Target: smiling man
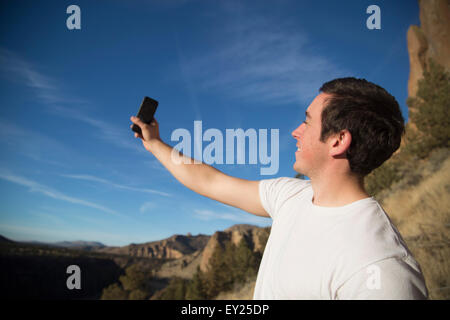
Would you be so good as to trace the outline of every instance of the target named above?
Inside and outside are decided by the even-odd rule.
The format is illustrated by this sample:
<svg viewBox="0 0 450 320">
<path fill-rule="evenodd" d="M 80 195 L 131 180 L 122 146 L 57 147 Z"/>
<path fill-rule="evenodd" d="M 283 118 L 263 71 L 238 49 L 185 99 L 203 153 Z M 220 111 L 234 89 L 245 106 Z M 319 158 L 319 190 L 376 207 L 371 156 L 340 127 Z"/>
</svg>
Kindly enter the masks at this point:
<svg viewBox="0 0 450 320">
<path fill-rule="evenodd" d="M 206 164 L 175 164 L 171 157 L 173 148 L 161 141 L 157 121 L 148 126 L 133 116 L 130 120 L 141 127 L 142 135 L 134 134 L 141 139 L 145 148 L 149 151 L 184 185 L 197 193 L 256 215 L 270 217 L 273 221 L 271 230 L 258 273 L 253 299 L 427 299 L 428 293 L 420 267 L 408 249 L 401 236 L 379 203 L 364 190 L 364 177 L 388 159 L 399 148 L 404 129 L 404 122 L 397 100 L 382 88 L 363 79 L 341 78 L 325 83 L 306 111 L 306 120 L 291 133 L 296 142 L 294 170 L 309 177 L 310 181 L 285 177 L 252 181 L 229 176 Z"/>
</svg>

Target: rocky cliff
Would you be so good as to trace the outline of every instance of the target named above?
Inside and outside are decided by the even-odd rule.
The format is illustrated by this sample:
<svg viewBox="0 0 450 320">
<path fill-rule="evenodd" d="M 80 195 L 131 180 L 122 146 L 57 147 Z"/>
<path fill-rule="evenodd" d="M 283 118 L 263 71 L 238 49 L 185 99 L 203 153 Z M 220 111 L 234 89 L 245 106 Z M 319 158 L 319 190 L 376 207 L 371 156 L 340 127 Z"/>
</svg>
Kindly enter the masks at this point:
<svg viewBox="0 0 450 320">
<path fill-rule="evenodd" d="M 420 26 L 413 25 L 408 29 L 407 36 L 408 49 L 410 62 L 410 74 L 408 84 L 408 94 L 410 98 L 416 96 L 418 85 L 418 81 L 421 77 L 430 57 L 431 58 L 446 68 L 445 69 L 450 72 L 450 0 L 419 0 L 420 16 Z"/>
</svg>

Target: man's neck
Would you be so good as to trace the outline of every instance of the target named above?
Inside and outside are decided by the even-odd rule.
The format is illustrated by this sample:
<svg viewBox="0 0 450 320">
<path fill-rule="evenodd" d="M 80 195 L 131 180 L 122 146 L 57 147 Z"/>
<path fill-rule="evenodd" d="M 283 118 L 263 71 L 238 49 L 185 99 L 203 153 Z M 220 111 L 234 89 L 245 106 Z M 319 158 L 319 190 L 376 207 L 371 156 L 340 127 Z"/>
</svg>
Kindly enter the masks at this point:
<svg viewBox="0 0 450 320">
<path fill-rule="evenodd" d="M 363 179 L 356 176 L 343 173 L 329 173 L 323 172 L 322 174 L 316 177 L 310 177 L 313 190 L 313 204 L 326 207 L 337 207 L 344 206 L 359 200 L 370 197 L 368 193 L 365 191 Z"/>
</svg>

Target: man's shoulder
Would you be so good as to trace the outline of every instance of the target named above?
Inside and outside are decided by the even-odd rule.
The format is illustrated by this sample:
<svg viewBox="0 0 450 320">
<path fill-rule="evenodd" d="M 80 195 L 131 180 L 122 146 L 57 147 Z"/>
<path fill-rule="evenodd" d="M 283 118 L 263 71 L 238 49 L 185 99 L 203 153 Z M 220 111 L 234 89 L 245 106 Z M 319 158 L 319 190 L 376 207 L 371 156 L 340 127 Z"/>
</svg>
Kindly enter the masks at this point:
<svg viewBox="0 0 450 320">
<path fill-rule="evenodd" d="M 312 187 L 309 180 L 287 177 L 280 177 L 278 178 L 260 180 L 260 189 L 280 199 L 285 198 L 291 198 L 294 194 L 298 194 Z"/>
<path fill-rule="evenodd" d="M 259 185 L 259 192 L 262 205 L 273 219 L 278 215 L 278 211 L 291 199 L 298 198 L 297 196 L 310 188 L 310 181 L 296 178 L 284 177 L 275 178 L 260 180 Z"/>
<path fill-rule="evenodd" d="M 310 186 L 310 181 L 308 180 L 298 178 L 288 177 L 278 177 L 276 178 L 263 179 L 259 181 L 261 183 L 274 188 L 304 188 Z"/>
</svg>

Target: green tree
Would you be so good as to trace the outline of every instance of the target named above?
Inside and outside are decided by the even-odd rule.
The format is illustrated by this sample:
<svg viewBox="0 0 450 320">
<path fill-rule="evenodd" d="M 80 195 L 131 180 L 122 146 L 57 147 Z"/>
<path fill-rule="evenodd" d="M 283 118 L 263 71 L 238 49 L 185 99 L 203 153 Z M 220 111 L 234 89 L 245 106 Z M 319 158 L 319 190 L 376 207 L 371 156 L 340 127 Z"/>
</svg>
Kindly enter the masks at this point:
<svg viewBox="0 0 450 320">
<path fill-rule="evenodd" d="M 446 148 L 450 147 L 450 118 L 449 114 L 450 102 L 450 73 L 445 71 L 443 67 L 430 59 L 424 72 L 423 78 L 418 81 L 418 89 L 416 97 L 408 99 L 407 103 L 409 107 L 416 110 L 410 114 L 412 120 L 417 126 L 419 132 L 409 140 L 415 139 L 417 141 L 408 141 L 409 144 L 414 143 L 416 144 L 415 148 L 411 146 L 418 155 L 422 158 L 427 157 L 433 149 L 444 147 Z"/>
<path fill-rule="evenodd" d="M 151 272 L 144 269 L 140 264 L 134 264 L 129 267 L 125 270 L 125 275 L 121 276 L 119 279 L 124 289 L 131 292 L 131 291 L 138 290 L 149 293 L 150 290 L 149 281 L 151 277 Z"/>
<path fill-rule="evenodd" d="M 234 269 L 233 278 L 234 282 L 241 283 L 245 281 L 249 277 L 256 274 L 259 264 L 257 257 L 251 249 L 247 243 L 244 238 L 243 238 L 234 249 L 233 255 L 234 259 L 232 268 Z"/>
<path fill-rule="evenodd" d="M 224 245 L 224 247 L 217 245 L 209 261 L 208 269 L 204 276 L 205 282 L 204 286 L 207 299 L 211 299 L 221 292 L 231 290 L 234 284 L 245 282 L 250 277 L 256 276 L 261 259 L 261 254 L 258 252 L 253 252 L 246 240 L 242 238 L 238 245 L 234 245 L 231 241 L 227 241 Z"/>
<path fill-rule="evenodd" d="M 207 282 L 206 291 L 208 298 L 215 297 L 219 292 L 225 291 L 229 289 L 230 274 L 230 270 L 227 268 L 227 264 L 225 262 L 225 249 L 220 245 L 218 243 L 209 261 L 208 270 L 206 274 L 206 278 Z"/>
<path fill-rule="evenodd" d="M 186 297 L 186 299 L 191 300 L 202 300 L 207 299 L 207 294 L 206 290 L 204 273 L 201 270 L 199 266 L 197 266 L 197 269 L 194 275 L 187 288 Z"/>
</svg>

